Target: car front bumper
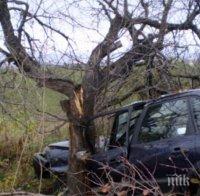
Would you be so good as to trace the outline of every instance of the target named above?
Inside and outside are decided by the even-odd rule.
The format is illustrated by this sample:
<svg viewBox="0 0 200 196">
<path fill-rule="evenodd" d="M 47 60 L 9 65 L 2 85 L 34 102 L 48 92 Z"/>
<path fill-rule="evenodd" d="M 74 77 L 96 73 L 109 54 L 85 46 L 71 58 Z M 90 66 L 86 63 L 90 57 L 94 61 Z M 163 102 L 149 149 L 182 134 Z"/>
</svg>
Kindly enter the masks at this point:
<svg viewBox="0 0 200 196">
<path fill-rule="evenodd" d="M 63 164 L 63 163 L 59 165 L 51 166 L 50 162 L 47 160 L 43 154 L 44 153 L 36 153 L 33 158 L 33 165 L 35 173 L 38 178 L 50 178 L 52 174 L 53 175 L 66 175 L 68 170 L 68 165 Z"/>
</svg>

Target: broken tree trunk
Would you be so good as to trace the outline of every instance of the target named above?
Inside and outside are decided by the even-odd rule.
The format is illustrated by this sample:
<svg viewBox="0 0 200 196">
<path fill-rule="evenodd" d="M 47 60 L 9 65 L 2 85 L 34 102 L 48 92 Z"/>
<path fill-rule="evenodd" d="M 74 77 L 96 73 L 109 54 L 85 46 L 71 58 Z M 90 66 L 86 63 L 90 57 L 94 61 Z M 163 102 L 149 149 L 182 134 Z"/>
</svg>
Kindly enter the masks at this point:
<svg viewBox="0 0 200 196">
<path fill-rule="evenodd" d="M 85 151 L 88 147 L 85 140 L 84 136 L 86 128 L 85 123 L 84 117 L 85 117 L 83 106 L 83 89 L 82 87 L 78 87 L 78 88 L 74 90 L 74 93 L 72 97 L 68 100 L 63 101 L 62 100 L 61 105 L 63 109 L 66 113 L 68 118 L 69 118 L 69 132 L 70 142 L 69 163 L 68 182 L 68 186 L 71 194 L 85 194 L 87 190 L 87 181 L 85 173 L 85 165 L 84 161 L 80 160 L 80 157 L 78 157 L 78 153 L 81 151 Z"/>
</svg>

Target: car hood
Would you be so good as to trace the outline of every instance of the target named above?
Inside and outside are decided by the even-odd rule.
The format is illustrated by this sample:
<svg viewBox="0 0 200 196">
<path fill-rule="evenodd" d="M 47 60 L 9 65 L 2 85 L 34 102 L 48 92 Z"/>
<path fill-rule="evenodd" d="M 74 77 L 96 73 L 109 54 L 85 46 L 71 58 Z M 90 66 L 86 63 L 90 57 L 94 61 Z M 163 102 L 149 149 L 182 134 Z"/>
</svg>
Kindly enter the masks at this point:
<svg viewBox="0 0 200 196">
<path fill-rule="evenodd" d="M 66 141 L 63 141 L 55 143 L 50 144 L 49 147 L 54 148 L 67 148 L 68 150 L 69 146 L 69 140 L 64 140 Z"/>
</svg>

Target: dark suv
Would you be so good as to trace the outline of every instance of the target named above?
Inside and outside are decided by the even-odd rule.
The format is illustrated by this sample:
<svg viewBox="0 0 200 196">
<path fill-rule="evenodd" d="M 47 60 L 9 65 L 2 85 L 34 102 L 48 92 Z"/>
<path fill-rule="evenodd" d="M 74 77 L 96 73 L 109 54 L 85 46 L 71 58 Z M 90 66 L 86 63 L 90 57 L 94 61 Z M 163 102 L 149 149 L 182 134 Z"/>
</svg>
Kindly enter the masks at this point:
<svg viewBox="0 0 200 196">
<path fill-rule="evenodd" d="M 169 95 L 150 102 L 146 106 L 139 118 L 132 138 L 128 150 L 128 158 L 130 163 L 137 163 L 138 161 L 142 162 L 155 177 L 160 178 L 164 178 L 169 175 L 185 173 L 189 169 L 194 168 L 198 169 L 200 161 L 200 141 L 199 143 L 200 135 L 200 90 L 192 90 L 190 91 L 184 92 L 177 94 Z"/>
<path fill-rule="evenodd" d="M 179 93 L 167 95 L 157 99 L 149 101 L 146 104 L 143 108 L 134 128 L 131 128 L 132 124 L 132 118 L 131 114 L 133 110 L 132 106 L 128 110 L 121 113 L 116 124 L 120 124 L 120 116 L 129 116 L 126 122 L 127 128 L 120 129 L 120 126 L 116 126 L 117 128 L 114 133 L 112 140 L 106 151 L 102 153 L 93 155 L 92 159 L 95 160 L 88 163 L 88 169 L 99 176 L 103 176 L 103 169 L 105 172 L 105 167 L 102 167 L 102 163 L 118 170 L 115 172 L 111 173 L 115 180 L 120 180 L 121 174 L 128 171 L 124 168 L 125 164 L 122 157 L 127 159 L 130 165 L 140 171 L 140 175 L 146 175 L 145 179 L 150 179 L 155 178 L 157 182 L 168 184 L 170 186 L 188 186 L 191 182 L 191 177 L 197 184 L 199 181 L 199 176 L 198 172 L 200 168 L 200 90 L 198 89 Z M 130 175 L 130 170 L 127 174 Z"/>
<path fill-rule="evenodd" d="M 164 183 L 173 186 L 188 186 L 191 181 L 191 176 L 195 183 L 200 181 L 198 172 L 200 168 L 200 89 L 196 89 L 175 94 L 166 95 L 157 99 L 135 103 L 129 106 L 122 108 L 115 113 L 115 117 L 109 143 L 106 148 L 102 151 L 92 155 L 91 159 L 87 163 L 87 169 L 90 171 L 91 175 L 106 178 L 105 165 L 115 170 L 109 173 L 115 180 L 120 181 L 123 174 L 130 175 L 130 171 L 125 164 L 126 160 L 129 166 L 132 166 L 140 171 L 140 175 L 145 175 L 145 180 L 155 178 L 157 182 Z"/>
</svg>

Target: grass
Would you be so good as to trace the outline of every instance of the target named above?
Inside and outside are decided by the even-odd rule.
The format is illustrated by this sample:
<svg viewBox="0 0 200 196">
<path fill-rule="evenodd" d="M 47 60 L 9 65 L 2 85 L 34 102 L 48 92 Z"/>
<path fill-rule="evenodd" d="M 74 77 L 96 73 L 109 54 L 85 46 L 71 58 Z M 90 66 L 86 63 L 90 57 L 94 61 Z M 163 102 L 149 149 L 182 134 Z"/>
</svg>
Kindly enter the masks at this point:
<svg viewBox="0 0 200 196">
<path fill-rule="evenodd" d="M 52 142 L 62 140 L 67 137 L 67 126 L 55 134 L 43 135 L 37 132 L 39 128 L 37 123 L 29 123 L 30 126 L 25 129 L 22 128 L 21 125 L 14 122 L 2 121 L 0 125 L 0 169 L 0 191 L 11 191 L 12 189 L 19 190 L 19 189 L 29 191 L 37 191 L 39 186 L 39 180 L 35 179 L 33 170 L 32 165 L 32 158 L 35 152 L 40 151 L 43 147 Z M 42 183 L 46 189 L 46 183 Z"/>
<path fill-rule="evenodd" d="M 67 124 L 59 129 L 54 128 L 63 123 L 46 114 L 47 113 L 53 114 L 65 118 L 65 115 L 62 111 L 60 105 L 60 101 L 67 98 L 64 96 L 45 88 L 38 88 L 32 80 L 28 79 L 16 72 L 10 71 L 4 73 L 3 70 L 0 74 L 0 150 L 0 192 L 16 190 L 21 190 L 35 192 L 41 191 L 42 192 L 48 192 L 52 187 L 53 180 L 44 180 L 40 181 L 35 178 L 32 166 L 32 158 L 35 153 L 42 150 L 47 144 L 68 138 L 68 128 Z"/>
</svg>

